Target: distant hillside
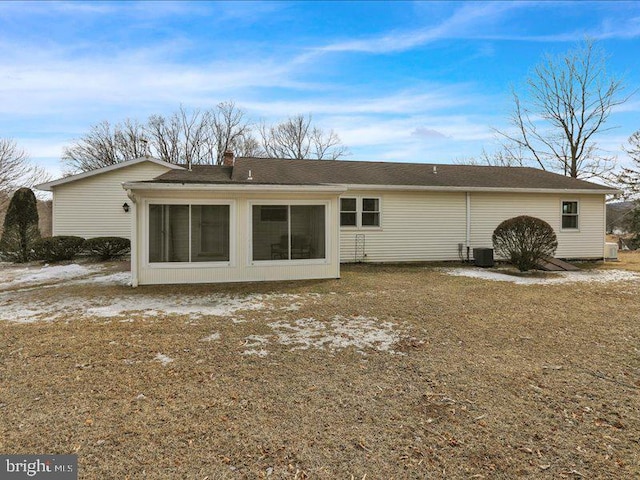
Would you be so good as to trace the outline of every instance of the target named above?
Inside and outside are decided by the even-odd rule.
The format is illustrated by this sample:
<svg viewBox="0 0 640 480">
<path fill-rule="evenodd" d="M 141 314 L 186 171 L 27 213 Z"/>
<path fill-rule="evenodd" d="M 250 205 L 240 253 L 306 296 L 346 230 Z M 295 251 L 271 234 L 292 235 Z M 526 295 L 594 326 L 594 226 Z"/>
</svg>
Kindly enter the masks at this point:
<svg viewBox="0 0 640 480">
<path fill-rule="evenodd" d="M 635 202 L 628 201 L 622 202 L 610 203 L 606 205 L 607 223 L 607 233 L 628 233 L 628 228 L 627 223 L 630 213 L 635 208 Z"/>
</svg>

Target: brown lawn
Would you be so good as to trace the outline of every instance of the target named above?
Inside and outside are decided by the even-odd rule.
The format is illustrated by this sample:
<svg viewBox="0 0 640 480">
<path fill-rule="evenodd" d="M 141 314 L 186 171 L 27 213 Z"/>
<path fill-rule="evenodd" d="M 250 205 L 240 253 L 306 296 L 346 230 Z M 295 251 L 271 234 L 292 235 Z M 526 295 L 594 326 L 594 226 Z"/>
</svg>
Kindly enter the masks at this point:
<svg viewBox="0 0 640 480">
<path fill-rule="evenodd" d="M 0 451 L 4 453 L 78 453 L 81 479 L 162 479 L 309 478 L 332 479 L 472 478 L 639 478 L 640 470 L 640 281 L 523 285 L 447 275 L 434 266 L 344 266 L 342 280 L 240 285 L 139 287 L 59 284 L 56 288 L 5 291 L 4 304 L 58 303 L 75 299 L 103 303 L 105 298 L 127 298 L 142 305 L 151 297 L 209 299 L 218 294 L 234 296 L 258 295 L 265 308 L 216 315 L 127 313 L 113 317 L 64 314 L 54 321 L 23 324 L 0 322 Z M 621 261 L 598 268 L 640 270 L 640 254 L 621 254 Z M 351 347 L 359 335 L 370 343 Z"/>
</svg>

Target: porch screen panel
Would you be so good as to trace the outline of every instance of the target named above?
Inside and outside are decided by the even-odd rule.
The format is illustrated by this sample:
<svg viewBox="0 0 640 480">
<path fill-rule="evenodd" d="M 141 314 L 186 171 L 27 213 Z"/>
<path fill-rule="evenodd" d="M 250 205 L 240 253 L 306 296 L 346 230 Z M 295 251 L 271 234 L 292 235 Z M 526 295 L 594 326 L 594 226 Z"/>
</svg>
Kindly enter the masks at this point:
<svg viewBox="0 0 640 480">
<path fill-rule="evenodd" d="M 301 259 L 305 258 L 314 259 L 325 259 L 325 205 L 293 205 L 290 207 L 291 215 L 291 259 Z"/>
<path fill-rule="evenodd" d="M 191 205 L 191 262 L 229 261 L 229 229 L 230 209 L 229 205 Z"/>
<path fill-rule="evenodd" d="M 252 256 L 253 260 L 280 260 L 289 258 L 288 227 L 288 206 L 284 205 L 254 205 L 252 209 L 252 237 L 253 249 Z"/>
<path fill-rule="evenodd" d="M 149 206 L 149 262 L 189 262 L 189 205 L 155 205 L 153 204 Z"/>
</svg>

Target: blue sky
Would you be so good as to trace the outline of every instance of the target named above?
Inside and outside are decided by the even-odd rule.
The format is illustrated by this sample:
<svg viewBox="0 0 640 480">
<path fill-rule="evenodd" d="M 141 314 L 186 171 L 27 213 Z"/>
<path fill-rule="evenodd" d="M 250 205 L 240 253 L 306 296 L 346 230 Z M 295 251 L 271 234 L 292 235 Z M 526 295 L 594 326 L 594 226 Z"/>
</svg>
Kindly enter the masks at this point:
<svg viewBox="0 0 640 480">
<path fill-rule="evenodd" d="M 62 148 L 102 119 L 116 122 L 129 118 L 144 120 L 152 113 L 170 113 L 180 106 L 206 108 L 231 99 L 255 120 L 275 121 L 297 113 L 311 113 L 319 126 L 335 130 L 353 153 L 348 159 L 450 163 L 495 148 L 492 127 L 505 128 L 511 105 L 510 88 L 520 88 L 527 74 L 544 53 L 563 53 L 589 35 L 610 55 L 609 71 L 624 76 L 629 92 L 640 87 L 640 2 L 228 2 L 123 2 L 86 3 L 76 2 L 1 2 L 0 9 L 0 137 L 11 137 L 30 152 L 32 159 L 59 177 Z M 640 128 L 640 93 L 613 114 L 608 126 L 620 127 L 600 135 L 598 143 L 627 162 L 620 149 L 630 134 Z"/>
</svg>

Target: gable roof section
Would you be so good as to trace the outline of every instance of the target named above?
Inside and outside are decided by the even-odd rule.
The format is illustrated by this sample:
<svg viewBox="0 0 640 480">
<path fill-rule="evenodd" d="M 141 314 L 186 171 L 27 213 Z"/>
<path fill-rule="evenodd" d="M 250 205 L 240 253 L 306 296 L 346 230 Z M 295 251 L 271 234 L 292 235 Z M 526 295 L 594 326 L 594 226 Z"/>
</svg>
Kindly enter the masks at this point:
<svg viewBox="0 0 640 480">
<path fill-rule="evenodd" d="M 441 190 L 536 190 L 579 191 L 589 193 L 615 193 L 613 188 L 529 167 L 507 167 L 431 164 L 329 160 L 298 160 L 238 157 L 233 167 L 193 165 L 192 170 L 173 170 L 157 177 L 151 183 L 287 185 L 318 185 L 335 184 L 376 188 L 409 188 Z"/>
<path fill-rule="evenodd" d="M 68 176 L 57 180 L 36 185 L 35 188 L 45 191 L 51 191 L 53 187 L 61 185 L 79 180 L 104 173 L 134 165 L 145 162 L 151 162 L 175 170 L 183 170 L 184 168 L 180 166 L 163 161 L 153 157 L 140 157 L 100 168 L 86 172 Z"/>
</svg>

